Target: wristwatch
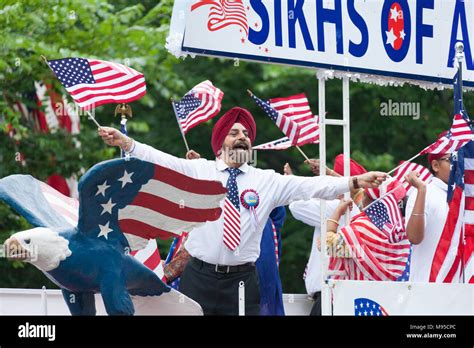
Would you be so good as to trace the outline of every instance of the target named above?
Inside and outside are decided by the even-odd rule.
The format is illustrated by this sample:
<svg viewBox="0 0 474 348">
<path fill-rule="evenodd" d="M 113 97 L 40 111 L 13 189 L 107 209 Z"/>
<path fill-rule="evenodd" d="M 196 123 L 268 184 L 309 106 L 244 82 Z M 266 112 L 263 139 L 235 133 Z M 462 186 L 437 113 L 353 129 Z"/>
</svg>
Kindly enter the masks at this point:
<svg viewBox="0 0 474 348">
<path fill-rule="evenodd" d="M 352 179 L 353 188 L 355 189 L 359 189 L 360 187 L 358 183 L 357 175 L 356 177 L 355 175 Z"/>
</svg>

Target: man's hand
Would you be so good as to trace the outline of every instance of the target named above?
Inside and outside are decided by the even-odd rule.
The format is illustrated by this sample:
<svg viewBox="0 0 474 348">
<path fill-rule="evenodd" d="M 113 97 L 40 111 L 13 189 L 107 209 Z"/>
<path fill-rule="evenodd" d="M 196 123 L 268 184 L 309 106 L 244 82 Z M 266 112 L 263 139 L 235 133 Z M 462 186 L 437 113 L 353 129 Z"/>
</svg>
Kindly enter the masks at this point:
<svg viewBox="0 0 474 348">
<path fill-rule="evenodd" d="M 413 171 L 408 174 L 408 175 L 405 176 L 406 181 L 412 186 L 416 188 L 417 190 L 421 188 L 426 186 L 426 184 L 422 181 L 419 179 L 420 175 L 420 173 L 415 171 Z"/>
<path fill-rule="evenodd" d="M 334 213 L 335 215 L 339 216 L 339 218 L 334 220 L 338 221 L 341 216 L 345 214 L 345 213 L 348 208 L 351 210 L 352 210 L 353 202 L 351 199 L 341 199 L 341 200 Z"/>
<path fill-rule="evenodd" d="M 320 174 L 320 160 L 318 159 L 308 159 L 310 160 L 305 160 L 304 164 L 305 163 L 309 165 L 310 165 L 311 171 L 312 171 L 314 175 L 319 176 Z M 331 176 L 339 177 L 342 175 L 340 175 L 330 168 L 326 166 L 326 175 Z"/>
<path fill-rule="evenodd" d="M 314 175 L 319 176 L 320 174 L 320 163 L 319 159 L 308 159 L 310 160 L 306 160 L 303 162 L 307 164 L 311 167 L 310 168 Z"/>
<path fill-rule="evenodd" d="M 200 154 L 193 150 L 189 150 L 186 154 L 186 159 L 190 160 L 195 159 L 199 159 L 201 158 Z"/>
<path fill-rule="evenodd" d="M 283 168 L 284 175 L 293 175 L 293 173 L 292 169 L 288 163 L 286 163 Z"/>
<path fill-rule="evenodd" d="M 356 176 L 357 180 L 357 184 L 362 188 L 374 188 L 378 187 L 381 183 L 387 179 L 387 174 L 382 172 L 372 171 L 374 172 L 369 172 Z M 352 186 L 352 181 L 351 184 Z"/>
<path fill-rule="evenodd" d="M 107 145 L 123 147 L 126 144 L 128 137 L 116 129 L 109 127 L 100 127 L 98 130 L 98 134 Z"/>
</svg>

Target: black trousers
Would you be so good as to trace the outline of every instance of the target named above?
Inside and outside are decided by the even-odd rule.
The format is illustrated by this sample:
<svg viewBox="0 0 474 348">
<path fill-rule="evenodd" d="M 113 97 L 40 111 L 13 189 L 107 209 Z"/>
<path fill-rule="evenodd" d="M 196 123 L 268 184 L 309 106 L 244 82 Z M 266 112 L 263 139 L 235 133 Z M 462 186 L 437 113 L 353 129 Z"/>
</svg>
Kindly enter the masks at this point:
<svg viewBox="0 0 474 348">
<path fill-rule="evenodd" d="M 315 292 L 313 296 L 314 302 L 314 304 L 310 313 L 310 316 L 321 316 L 322 314 L 321 291 L 317 292 Z"/>
<path fill-rule="evenodd" d="M 239 284 L 242 280 L 245 285 L 245 315 L 259 315 L 260 310 L 259 306 L 260 300 L 259 283 L 255 266 L 250 270 L 242 271 L 231 273 L 218 273 L 214 270 L 204 266 L 198 259 L 191 258 L 181 275 L 180 286 L 179 290 L 184 294 L 200 304 L 205 315 L 239 315 Z"/>
</svg>

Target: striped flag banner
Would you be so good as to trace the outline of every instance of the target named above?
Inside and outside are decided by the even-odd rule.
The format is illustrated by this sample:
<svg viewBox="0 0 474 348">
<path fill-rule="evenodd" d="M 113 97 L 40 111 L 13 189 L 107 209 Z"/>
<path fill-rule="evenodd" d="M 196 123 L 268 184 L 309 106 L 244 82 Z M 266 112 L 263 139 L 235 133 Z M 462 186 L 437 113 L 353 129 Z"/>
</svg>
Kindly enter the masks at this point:
<svg viewBox="0 0 474 348">
<path fill-rule="evenodd" d="M 98 106 L 109 103 L 126 103 L 142 98 L 146 93 L 146 84 L 144 75 L 133 69 L 121 64 L 95 59 L 74 58 L 63 58 L 65 59 L 51 60 L 47 61 L 49 66 L 77 104 L 84 109 L 92 109 Z"/>
</svg>

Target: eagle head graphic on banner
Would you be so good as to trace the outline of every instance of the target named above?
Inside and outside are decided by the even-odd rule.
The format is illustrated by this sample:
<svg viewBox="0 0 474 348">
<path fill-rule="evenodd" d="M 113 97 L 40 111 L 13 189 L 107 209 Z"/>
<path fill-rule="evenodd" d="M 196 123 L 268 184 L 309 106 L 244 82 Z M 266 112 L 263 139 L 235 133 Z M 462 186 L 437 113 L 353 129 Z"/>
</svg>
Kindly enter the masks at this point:
<svg viewBox="0 0 474 348">
<path fill-rule="evenodd" d="M 101 293 L 106 310 L 109 315 L 134 315 L 134 307 L 130 296 L 157 296 L 170 291 L 169 287 L 151 270 L 131 256 L 133 252 L 145 248 L 150 239 L 178 236 L 184 231 L 188 231 L 205 222 L 217 220 L 221 214 L 220 203 L 227 191 L 220 182 L 195 179 L 158 165 L 132 158 L 106 161 L 95 165 L 81 178 L 79 185 L 79 202 L 64 196 L 44 183 L 28 175 L 13 175 L 0 179 L 0 198 L 27 219 L 35 228 L 13 234 L 4 244 L 6 257 L 31 263 L 62 289 L 63 294 L 72 315 L 92 315 L 96 313 L 94 293 Z"/>
</svg>

